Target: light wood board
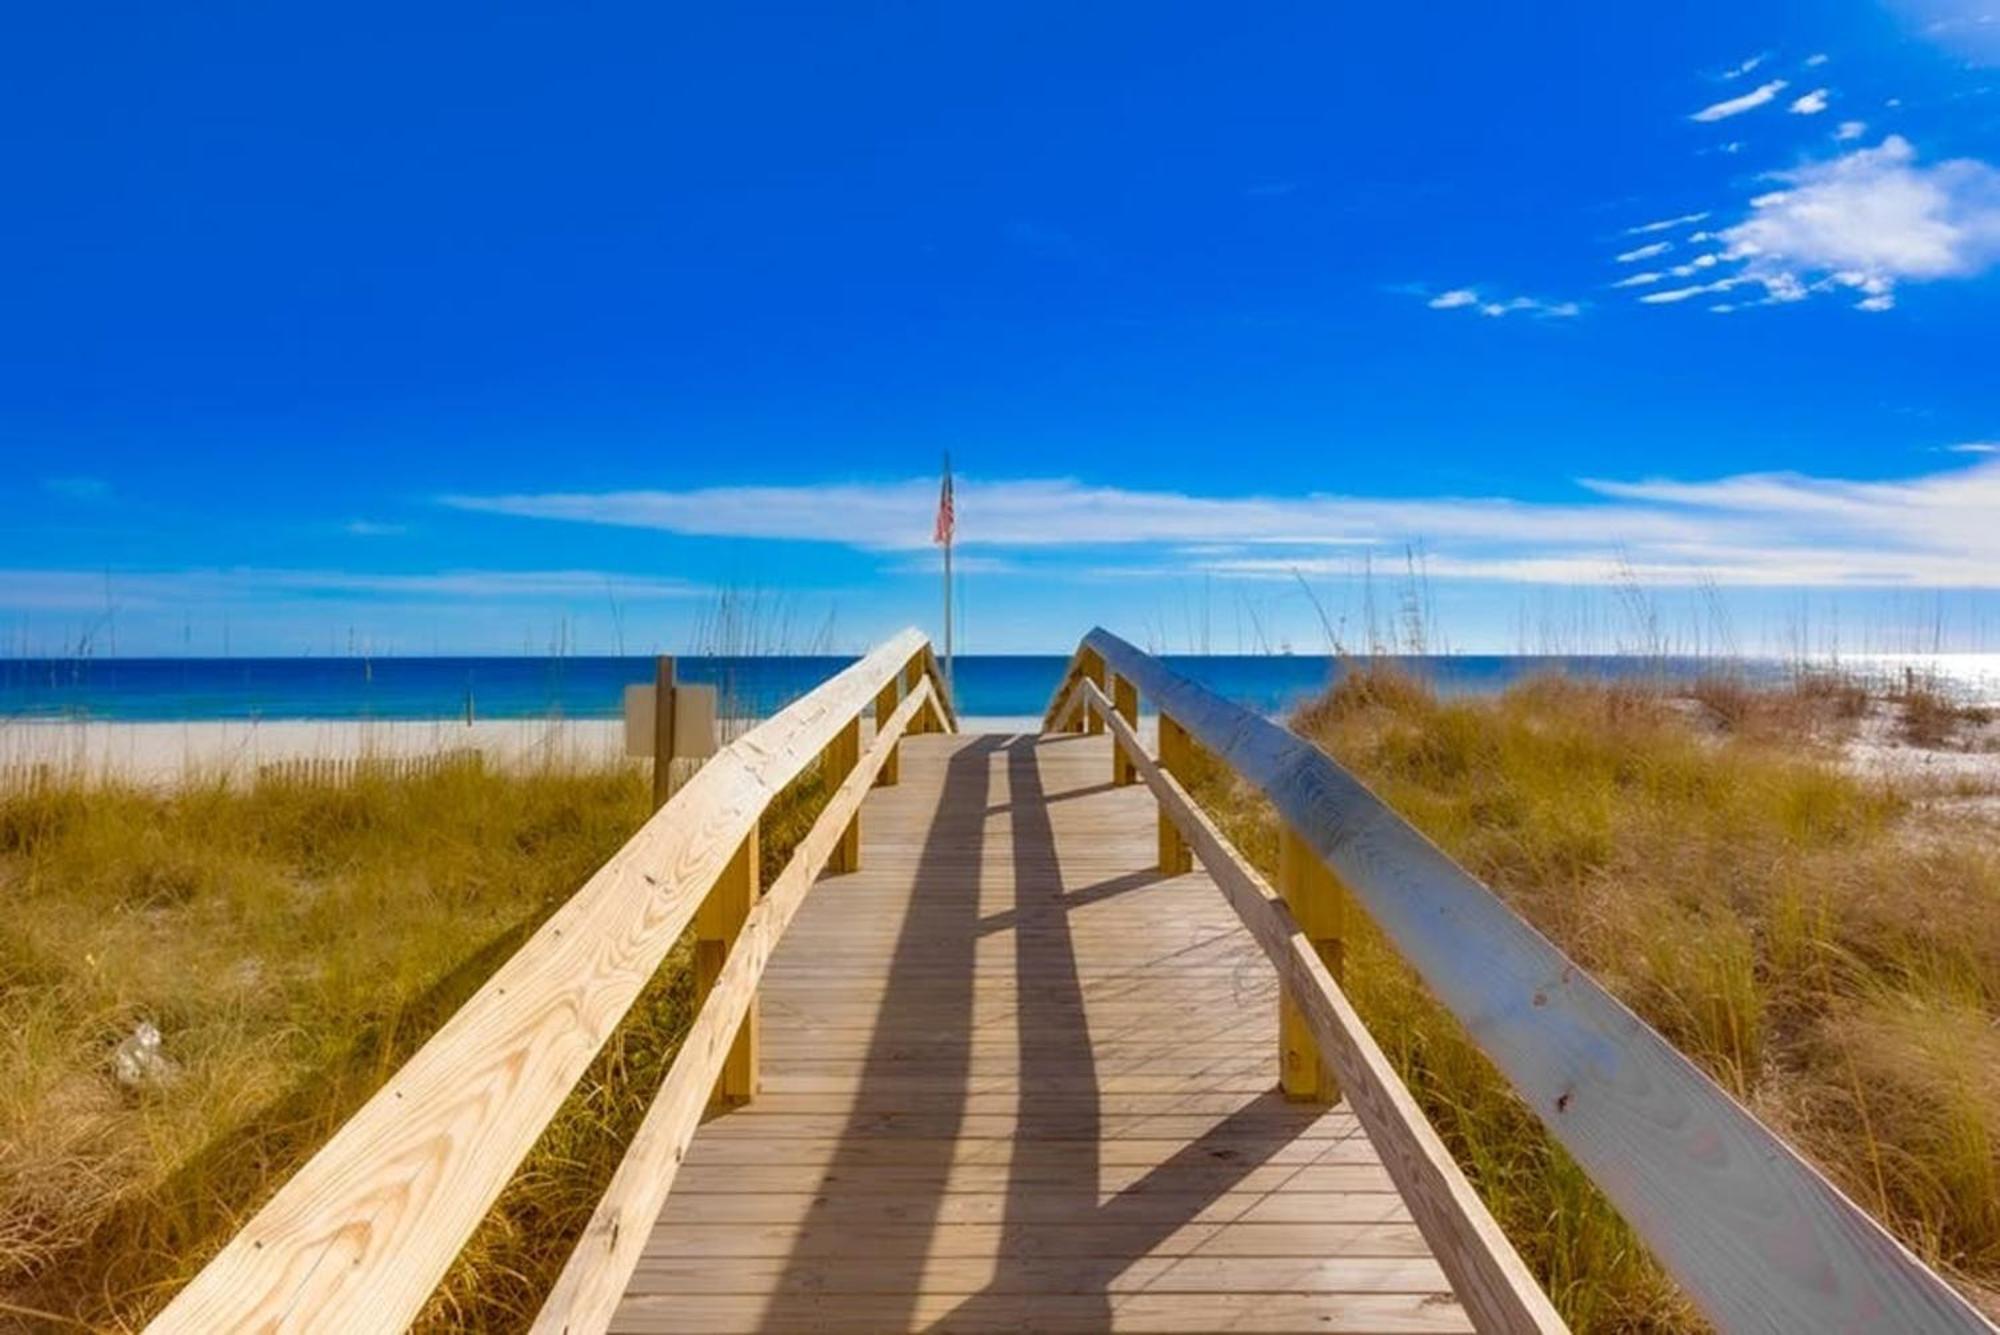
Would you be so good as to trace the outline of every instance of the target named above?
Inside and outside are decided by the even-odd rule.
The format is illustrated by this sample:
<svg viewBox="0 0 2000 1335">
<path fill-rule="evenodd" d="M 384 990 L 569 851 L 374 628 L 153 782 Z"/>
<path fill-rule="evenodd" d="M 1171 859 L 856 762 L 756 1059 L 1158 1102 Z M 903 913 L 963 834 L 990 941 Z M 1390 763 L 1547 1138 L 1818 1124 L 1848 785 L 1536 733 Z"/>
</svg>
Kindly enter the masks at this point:
<svg viewBox="0 0 2000 1335">
<path fill-rule="evenodd" d="M 708 1122 L 696 1136 L 611 1328 L 624 1331 L 1467 1331 L 1469 1323 L 1359 1122 L 1344 1108 L 1287 1103 L 1276 1091 L 1276 975 L 1207 875 L 1158 876 L 1155 801 L 1144 786 L 1113 787 L 1109 738 L 926 734 L 904 739 L 897 785 L 873 789 L 863 807 L 861 870 L 825 878 L 800 910 L 763 975 L 762 1091 L 754 1103 Z"/>
</svg>

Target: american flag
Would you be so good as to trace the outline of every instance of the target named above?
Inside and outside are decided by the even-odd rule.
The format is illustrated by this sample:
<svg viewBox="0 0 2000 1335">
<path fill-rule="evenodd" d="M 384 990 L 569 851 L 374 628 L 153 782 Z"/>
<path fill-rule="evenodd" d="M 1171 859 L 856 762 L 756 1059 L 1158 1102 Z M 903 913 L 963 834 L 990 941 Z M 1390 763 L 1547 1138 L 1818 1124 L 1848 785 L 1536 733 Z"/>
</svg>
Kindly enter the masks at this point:
<svg viewBox="0 0 2000 1335">
<path fill-rule="evenodd" d="M 947 463 L 942 481 L 933 539 L 936 544 L 949 546 L 954 535 L 955 518 L 952 477 Z"/>
</svg>

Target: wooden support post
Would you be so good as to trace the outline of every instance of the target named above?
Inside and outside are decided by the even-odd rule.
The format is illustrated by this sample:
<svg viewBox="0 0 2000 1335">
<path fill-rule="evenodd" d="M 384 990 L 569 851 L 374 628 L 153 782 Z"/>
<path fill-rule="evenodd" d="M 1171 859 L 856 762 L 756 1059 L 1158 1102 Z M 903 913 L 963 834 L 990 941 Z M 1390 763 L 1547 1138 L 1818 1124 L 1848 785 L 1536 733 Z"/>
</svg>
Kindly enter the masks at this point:
<svg viewBox="0 0 2000 1335">
<path fill-rule="evenodd" d="M 656 658 L 652 792 L 653 806 L 656 811 L 663 806 L 672 794 L 672 766 L 675 749 L 675 719 L 674 694 L 676 678 L 674 657 L 662 655 Z"/>
<path fill-rule="evenodd" d="M 858 763 L 861 755 L 860 736 L 860 720 L 858 715 L 836 734 L 823 755 L 823 781 L 826 792 L 831 793 L 841 784 Z M 828 863 L 828 871 L 835 873 L 853 872 L 860 868 L 860 816 L 858 811 L 843 833 Z"/>
<path fill-rule="evenodd" d="M 907 696 L 915 691 L 923 679 L 924 671 L 924 658 L 920 653 L 913 656 L 902 673 L 903 694 Z M 912 720 L 906 732 L 910 734 L 924 733 L 933 730 L 929 727 L 932 712 L 927 705 Z"/>
<path fill-rule="evenodd" d="M 1079 656 L 1079 665 L 1082 675 L 1096 684 L 1099 689 L 1108 691 L 1105 661 L 1095 650 L 1085 649 Z M 1102 734 L 1105 727 L 1103 720 L 1096 712 L 1086 709 L 1084 713 L 1087 720 L 1086 731 L 1092 735 Z"/>
<path fill-rule="evenodd" d="M 1280 835 L 1278 889 L 1298 925 L 1337 983 L 1343 978 L 1343 932 L 1346 891 L 1309 844 L 1286 824 Z M 1288 989 L 1280 997 L 1280 1078 L 1284 1095 L 1291 1100 L 1330 1103 L 1341 1097 L 1336 1082 L 1313 1037 L 1302 1010 Z"/>
<path fill-rule="evenodd" d="M 1139 694 L 1136 685 L 1121 675 L 1114 675 L 1112 697 L 1115 710 L 1136 733 L 1138 721 Z M 1137 771 L 1123 749 L 1113 745 L 1113 782 L 1115 786 L 1126 786 L 1137 782 Z"/>
<path fill-rule="evenodd" d="M 751 910 L 761 893 L 759 827 L 754 826 L 696 912 L 696 1012 L 713 988 Z M 710 1104 L 717 1109 L 741 1105 L 756 1096 L 758 1080 L 758 1010 L 754 997 L 722 1068 Z"/>
<path fill-rule="evenodd" d="M 888 722 L 900 701 L 899 681 L 892 679 L 876 696 L 874 706 L 874 717 L 878 733 Z M 899 761 L 900 743 L 890 749 L 876 779 L 877 786 L 891 786 L 899 783 Z"/>
<path fill-rule="evenodd" d="M 1192 743 L 1185 730 L 1173 719 L 1163 712 L 1159 716 L 1158 754 L 1162 767 L 1185 787 L 1191 780 Z M 1181 875 L 1193 869 L 1191 852 L 1177 827 L 1162 810 L 1158 819 L 1158 865 L 1162 875 Z"/>
</svg>

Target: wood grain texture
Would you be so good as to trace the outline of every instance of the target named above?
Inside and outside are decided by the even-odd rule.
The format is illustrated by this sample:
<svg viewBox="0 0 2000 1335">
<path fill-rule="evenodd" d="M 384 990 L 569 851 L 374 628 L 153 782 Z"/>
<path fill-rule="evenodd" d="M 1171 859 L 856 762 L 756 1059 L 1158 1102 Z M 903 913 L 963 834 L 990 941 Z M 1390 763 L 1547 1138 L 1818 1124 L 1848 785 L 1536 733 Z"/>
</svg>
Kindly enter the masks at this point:
<svg viewBox="0 0 2000 1335">
<path fill-rule="evenodd" d="M 1086 688 L 1086 706 L 1106 716 L 1116 745 L 1131 757 L 1143 781 L 1278 972 L 1286 1004 L 1310 1038 L 1311 1072 L 1300 1074 L 1289 1049 L 1284 1054 L 1285 1093 L 1312 1096 L 1333 1089 L 1338 1081 L 1474 1325 L 1482 1331 L 1564 1331 L 1567 1327 L 1477 1195 L 1338 986 L 1325 956 L 1287 902 L 1246 863 L 1175 777 L 1146 753 L 1135 730 L 1115 714 L 1102 694 Z M 1294 854 L 1292 872 L 1307 903 L 1336 886 L 1309 883 Z"/>
<path fill-rule="evenodd" d="M 822 873 L 827 870 L 865 797 L 932 690 L 928 679 L 879 722 L 875 741 L 843 780 L 766 894 L 748 914 L 656 1096 L 534 1324 L 536 1335 L 593 1335 L 606 1329 L 640 1257 L 647 1233 L 668 1195 L 702 1115 L 705 1092 L 726 1076 L 747 1025 L 757 1018 L 757 989 L 771 955 Z"/>
<path fill-rule="evenodd" d="M 755 825 L 698 909 L 695 918 L 695 992 L 697 1009 L 710 997 L 721 978 L 729 954 L 760 897 L 760 828 Z M 753 998 L 735 1031 L 734 1040 L 712 1083 L 711 1107 L 720 1108 L 743 1103 L 756 1096 L 758 1072 L 758 1014 Z"/>
<path fill-rule="evenodd" d="M 699 1127 L 611 1328 L 621 1331 L 1161 1330 L 1465 1331 L 1471 1327 L 1375 1149 L 1349 1109 L 1290 1105 L 1276 1091 L 1270 1056 L 1278 982 L 1258 947 L 1204 873 L 1163 879 L 1153 869 L 1157 803 L 1145 787 L 1113 787 L 1105 737 L 905 737 L 900 785 L 872 790 L 865 805 L 863 870 L 825 883 L 803 904 L 762 979 L 764 1086 L 757 1101 Z"/>
<path fill-rule="evenodd" d="M 150 1329 L 166 1332 L 401 1329 L 413 1317 L 575 1083 L 656 969 L 769 802 L 865 707 L 889 677 L 925 649 L 922 635 L 905 631 L 716 754 L 311 1158 L 159 1315 Z"/>
<path fill-rule="evenodd" d="M 1163 712 L 1158 717 L 1159 763 L 1166 772 L 1184 784 L 1188 781 L 1191 756 L 1191 744 L 1185 731 L 1170 715 Z M 1192 868 L 1192 857 L 1178 825 L 1163 807 L 1157 821 L 1157 865 L 1164 874 L 1180 874 Z"/>
<path fill-rule="evenodd" d="M 1728 1330 L 1992 1332 L 1995 1328 L 1946 1283 L 1604 988 L 1324 753 L 1278 725 L 1193 683 L 1101 628 L 1087 635 L 1083 649 L 1137 683 L 1143 695 L 1266 797 L 1336 875 L 1546 1125 L 1630 1222 L 1711 1321 Z"/>
<path fill-rule="evenodd" d="M 1138 723 L 1139 696 L 1136 687 L 1122 676 L 1113 676 L 1111 697 L 1116 710 L 1135 730 Z M 1113 783 L 1122 786 L 1136 783 L 1137 776 L 1130 760 L 1121 749 L 1113 747 Z"/>
<path fill-rule="evenodd" d="M 1341 981 L 1342 887 L 1296 832 L 1288 826 L 1280 832 L 1278 890 L 1287 907 L 1337 984 Z M 1330 1102 L 1340 1097 L 1330 1064 L 1322 1059 L 1321 1050 L 1299 1000 L 1288 991 L 1280 998 L 1279 1063 L 1281 1082 L 1288 1096 L 1299 1099 Z"/>
</svg>

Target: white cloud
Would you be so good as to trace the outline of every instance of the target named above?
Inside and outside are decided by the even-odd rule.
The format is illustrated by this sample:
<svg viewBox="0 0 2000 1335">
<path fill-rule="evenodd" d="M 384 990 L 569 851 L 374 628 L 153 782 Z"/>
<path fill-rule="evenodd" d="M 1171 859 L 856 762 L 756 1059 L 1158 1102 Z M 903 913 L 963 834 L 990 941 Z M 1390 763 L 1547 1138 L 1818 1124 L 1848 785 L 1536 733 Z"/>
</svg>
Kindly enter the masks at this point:
<svg viewBox="0 0 2000 1335">
<path fill-rule="evenodd" d="M 1944 447 L 1945 452 L 1981 455 L 1991 455 L 2000 454 L 2000 442 L 1983 442 L 1965 442 Z"/>
<path fill-rule="evenodd" d="M 1671 274 L 1676 277 L 1687 277 L 1709 268 L 1715 267 L 1723 257 L 1718 253 L 1711 253 L 1698 256 L 1686 263 L 1672 267 Z"/>
<path fill-rule="evenodd" d="M 1651 285 L 1658 282 L 1665 278 L 1667 274 L 1657 271 L 1647 271 L 1633 274 L 1610 284 L 1611 288 L 1624 288 Z"/>
<path fill-rule="evenodd" d="M 407 532 L 407 526 L 400 524 L 362 519 L 355 519 L 343 525 L 343 531 L 353 536 L 372 537 L 398 536 Z"/>
<path fill-rule="evenodd" d="M 1858 139 L 1867 132 L 1867 123 L 1857 120 L 1842 121 L 1836 130 L 1834 138 L 1838 141 L 1845 142 Z"/>
<path fill-rule="evenodd" d="M 623 601 L 654 601 L 705 596 L 709 590 L 677 580 L 580 570 L 532 571 L 460 570 L 437 572 L 361 574 L 327 570 L 235 567 L 126 572 L 45 570 L 0 571 L 0 608 L 56 611 L 102 611 L 109 597 L 120 609 L 257 604 L 302 599 L 358 599 L 393 602 L 499 602 L 568 599 L 603 600 L 609 590 Z"/>
<path fill-rule="evenodd" d="M 1768 58 L 1768 52 L 1753 55 L 1736 66 L 1724 71 L 1721 76 L 1724 79 L 1735 79 L 1753 71 L 1763 64 Z"/>
<path fill-rule="evenodd" d="M 1714 282 L 1649 293 L 1640 296 L 1637 300 L 1649 304 L 1662 304 L 1677 303 L 1703 294 L 1726 291 L 1738 284 L 1741 279 L 1723 279 Z"/>
<path fill-rule="evenodd" d="M 1626 251 L 1615 256 L 1615 261 L 1621 263 L 1632 262 L 1663 254 L 1672 249 L 1672 242 L 1656 242 Z"/>
<path fill-rule="evenodd" d="M 1807 57 L 1803 63 L 1806 68 L 1816 68 L 1827 63 L 1830 57 L 1824 53 L 1816 53 Z"/>
<path fill-rule="evenodd" d="M 1426 304 L 1433 309 L 1461 309 L 1476 308 L 1480 313 L 1489 317 L 1501 317 L 1515 313 L 1530 313 L 1542 318 L 1567 318 L 1580 314 L 1581 308 L 1576 302 L 1552 302 L 1524 296 L 1484 299 L 1473 289 L 1453 289 L 1431 299 Z"/>
<path fill-rule="evenodd" d="M 2000 457 L 1950 471 L 1885 483 L 1764 474 L 1707 481 L 1584 482 L 1596 499 L 1580 502 L 1526 502 L 1497 498 L 1384 499 L 1347 496 L 1207 496 L 1095 486 L 1064 479 L 966 480 L 959 489 L 960 536 L 967 546 L 983 550 L 1161 546 L 1186 569 L 1290 579 L 1292 570 L 1347 569 L 1354 557 L 1328 555 L 1332 548 L 1370 546 L 1397 553 L 1407 541 L 1425 542 L 1433 576 L 1571 583 L 1612 579 L 1624 564 L 1648 579 L 1694 583 L 2000 588 Z M 663 529 L 700 535 L 814 540 L 867 550 L 926 551 L 935 479 L 883 483 L 471 498 L 451 502 L 472 509 Z M 81 587 L 101 601 L 101 574 L 80 574 Z"/>
<path fill-rule="evenodd" d="M 1764 285 L 1771 300 L 1796 300 L 1810 291 L 1846 289 L 1861 293 L 1863 310 L 1887 309 L 1896 283 L 1976 275 L 2000 257 L 2000 171 L 1981 161 L 1959 158 L 1923 168 L 1909 142 L 1892 134 L 1879 146 L 1777 175 L 1786 188 L 1753 198 L 1751 216 L 1721 232 L 1729 259 L 1742 262 L 1741 274 Z"/>
<path fill-rule="evenodd" d="M 1705 210 L 1632 226 L 1625 229 L 1625 235 L 1645 235 L 1670 230 L 1676 227 L 1700 222 L 1711 216 L 1710 211 Z"/>
<path fill-rule="evenodd" d="M 1770 103 L 1776 96 L 1788 86 L 1787 81 L 1781 79 L 1768 82 L 1744 95 L 1712 104 L 1693 114 L 1690 119 L 1698 122 L 1709 123 L 1738 115 Z"/>
<path fill-rule="evenodd" d="M 1825 88 L 1819 88 L 1800 96 L 1791 103 L 1789 109 L 1794 114 L 1808 115 L 1821 113 L 1827 109 L 1830 90 Z"/>
</svg>

